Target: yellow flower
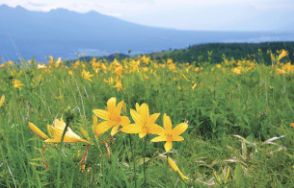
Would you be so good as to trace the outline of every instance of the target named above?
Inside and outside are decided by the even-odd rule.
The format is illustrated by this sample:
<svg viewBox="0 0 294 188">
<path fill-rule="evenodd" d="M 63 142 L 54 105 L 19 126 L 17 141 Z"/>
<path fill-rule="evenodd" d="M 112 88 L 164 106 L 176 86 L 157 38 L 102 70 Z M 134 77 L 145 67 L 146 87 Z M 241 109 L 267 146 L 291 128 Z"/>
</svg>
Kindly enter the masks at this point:
<svg viewBox="0 0 294 188">
<path fill-rule="evenodd" d="M 164 114 L 163 119 L 164 130 L 162 127 L 158 137 L 152 138 L 151 142 L 166 142 L 164 146 L 166 152 L 169 152 L 172 148 L 172 142 L 179 142 L 184 140 L 185 139 L 181 136 L 180 135 L 185 132 L 188 127 L 187 123 L 182 123 L 178 124 L 175 128 L 172 127 L 172 123 L 171 119 L 168 115 Z"/>
<path fill-rule="evenodd" d="M 23 87 L 23 83 L 19 80 L 18 79 L 14 79 L 13 81 L 12 79 L 12 84 L 14 88 L 19 89 Z"/>
<path fill-rule="evenodd" d="M 73 76 L 73 71 L 72 70 L 68 70 L 68 75 Z"/>
<path fill-rule="evenodd" d="M 66 123 L 61 119 L 56 119 L 53 121 L 53 125 L 48 125 L 47 127 L 49 134 L 51 138 L 48 136 L 35 125 L 33 123 L 29 122 L 29 127 L 36 135 L 45 140 L 46 143 L 61 143 L 62 141 L 62 136 L 64 131 L 66 127 Z M 80 136 L 73 132 L 71 128 L 69 127 L 67 127 L 67 129 L 64 135 L 63 142 L 68 143 L 83 142 L 88 143 L 90 142 L 86 140 L 81 138 Z"/>
<path fill-rule="evenodd" d="M 279 76 L 280 75 L 286 74 L 286 71 L 282 69 L 278 68 L 277 70 L 276 68 L 276 72 Z"/>
<path fill-rule="evenodd" d="M 293 128 L 294 128 L 294 122 L 289 125 Z"/>
<path fill-rule="evenodd" d="M 60 143 L 62 140 L 62 136 L 64 131 L 66 127 L 66 123 L 61 119 L 55 119 L 53 123 L 54 124 L 50 126 L 49 124 L 48 129 L 48 130 L 51 136 L 52 134 L 52 138 L 45 140 L 45 142 L 50 143 Z M 68 143 L 81 142 L 90 143 L 86 140 L 81 138 L 80 136 L 73 132 L 71 128 L 69 127 L 68 126 L 63 139 L 63 142 Z"/>
<path fill-rule="evenodd" d="M 146 65 L 148 65 L 151 61 L 150 57 L 149 57 L 145 55 L 144 54 L 141 58 L 141 61 Z"/>
<path fill-rule="evenodd" d="M 179 168 L 174 160 L 169 157 L 168 158 L 168 163 L 170 167 L 174 172 L 178 173 L 178 174 L 183 181 L 189 180 L 189 178 L 183 174 L 183 173 Z"/>
<path fill-rule="evenodd" d="M 0 109 L 3 105 L 4 107 L 5 100 L 5 96 L 3 94 L 0 99 Z"/>
<path fill-rule="evenodd" d="M 114 72 L 117 76 L 121 76 L 121 75 L 123 71 L 123 67 L 120 65 L 116 67 L 114 71 Z"/>
<path fill-rule="evenodd" d="M 116 103 L 116 99 L 117 98 L 113 97 L 107 101 L 107 106 L 106 110 L 98 109 L 94 109 L 93 112 L 95 115 L 103 120 L 102 122 L 97 124 L 98 125 L 94 125 L 94 131 L 97 136 L 98 136 L 104 133 L 110 129 L 112 129 L 111 132 L 111 136 L 113 136 L 118 132 L 121 127 L 126 126 L 130 124 L 130 119 L 126 116 L 121 116 L 121 111 L 124 105 L 124 102 L 122 101 L 117 104 Z"/>
<path fill-rule="evenodd" d="M 107 79 L 103 79 L 105 80 L 103 81 L 109 85 L 112 85 L 114 81 L 112 77 L 111 77 Z"/>
<path fill-rule="evenodd" d="M 278 57 L 278 61 L 279 61 L 285 57 L 288 56 L 288 51 L 287 51 L 283 49 L 280 53 Z"/>
<path fill-rule="evenodd" d="M 142 138 L 146 136 L 148 134 L 159 134 L 162 129 L 162 128 L 155 123 L 158 118 L 160 114 L 160 113 L 149 114 L 149 106 L 145 103 L 144 103 L 140 106 L 137 102 L 136 106 L 136 110 L 132 109 L 130 111 L 132 118 L 135 122 L 135 124 L 132 124 L 124 127 L 120 130 L 123 132 L 131 134 L 139 134 L 139 137 Z"/>
<path fill-rule="evenodd" d="M 47 67 L 47 65 L 43 64 L 38 64 L 37 67 L 37 69 L 40 69 L 38 70 L 42 69 L 46 69 Z"/>
<path fill-rule="evenodd" d="M 221 66 L 223 65 L 219 64 L 214 65 L 217 67 L 215 68 L 219 68 L 219 69 L 223 67 Z"/>
<path fill-rule="evenodd" d="M 90 81 L 92 81 L 93 73 L 92 75 L 89 71 L 83 70 L 81 74 L 83 79 Z"/>
<path fill-rule="evenodd" d="M 232 72 L 235 74 L 240 75 L 242 72 L 242 67 L 236 67 L 232 69 Z"/>
<path fill-rule="evenodd" d="M 176 66 L 173 61 L 172 59 L 168 59 L 167 62 L 168 69 L 171 71 L 175 71 L 176 70 Z"/>
<path fill-rule="evenodd" d="M 192 85 L 192 90 L 195 90 L 198 85 L 199 84 L 195 83 Z"/>
<path fill-rule="evenodd" d="M 116 82 L 114 86 L 115 87 L 117 91 L 122 91 L 123 90 L 123 86 L 121 80 L 116 80 Z"/>
</svg>

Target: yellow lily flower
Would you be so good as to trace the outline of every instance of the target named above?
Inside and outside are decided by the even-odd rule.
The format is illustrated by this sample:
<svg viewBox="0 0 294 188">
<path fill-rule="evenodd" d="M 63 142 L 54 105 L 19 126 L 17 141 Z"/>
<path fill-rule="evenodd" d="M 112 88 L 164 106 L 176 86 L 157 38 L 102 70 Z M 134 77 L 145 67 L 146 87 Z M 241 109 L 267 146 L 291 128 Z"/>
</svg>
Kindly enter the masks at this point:
<svg viewBox="0 0 294 188">
<path fill-rule="evenodd" d="M 294 123 L 291 123 L 290 125 L 293 129 L 294 127 Z"/>
<path fill-rule="evenodd" d="M 287 52 L 284 48 L 280 53 L 278 57 L 278 61 L 279 61 L 285 57 L 288 56 L 288 50 Z"/>
<path fill-rule="evenodd" d="M 46 143 L 61 143 L 62 141 L 62 136 L 66 126 L 66 123 L 61 119 L 55 119 L 53 123 L 53 125 L 48 125 L 47 127 L 49 134 L 51 137 L 50 139 L 49 136 L 48 136 L 35 125 L 34 124 L 30 122 L 29 125 L 29 127 L 36 135 L 45 140 Z M 86 140 L 81 138 L 80 136 L 73 132 L 71 128 L 69 127 L 68 126 L 63 139 L 63 142 L 67 143 L 84 142 L 89 144 L 90 142 Z"/>
<path fill-rule="evenodd" d="M 39 64 L 37 65 L 37 69 L 40 69 L 38 70 L 43 69 L 47 69 L 47 65 L 43 64 Z"/>
<path fill-rule="evenodd" d="M 5 96 L 3 94 L 0 99 L 0 109 L 3 105 L 4 107 L 5 100 Z"/>
<path fill-rule="evenodd" d="M 48 126 L 48 130 L 49 132 L 52 136 L 53 137 L 48 139 L 44 141 L 46 142 L 49 143 L 60 143 L 62 140 L 62 136 L 64 131 L 66 127 L 66 123 L 61 119 L 55 119 L 52 126 Z M 90 143 L 86 140 L 81 138 L 80 136 L 73 132 L 71 128 L 69 127 L 68 126 L 63 139 L 63 142 L 68 143 L 81 142 Z"/>
<path fill-rule="evenodd" d="M 149 110 L 149 106 L 145 103 L 144 103 L 140 106 L 137 102 L 136 106 L 136 110 L 132 109 L 130 111 L 132 118 L 135 122 L 135 124 L 132 124 L 124 127 L 120 130 L 123 132 L 131 134 L 139 134 L 139 137 L 142 138 L 146 136 L 148 134 L 159 134 L 162 129 L 160 126 L 155 123 L 158 118 L 160 114 L 161 113 L 155 113 L 150 115 Z"/>
<path fill-rule="evenodd" d="M 23 87 L 23 83 L 19 80 L 16 79 L 12 80 L 12 84 L 14 88 L 19 89 Z"/>
<path fill-rule="evenodd" d="M 168 162 L 168 163 L 170 167 L 174 172 L 178 173 L 178 174 L 183 181 L 189 180 L 189 178 L 185 175 L 183 173 L 179 168 L 175 161 L 169 157 L 167 158 Z"/>
<path fill-rule="evenodd" d="M 152 139 L 151 142 L 166 142 L 164 146 L 166 152 L 169 152 L 172 148 L 172 142 L 179 142 L 184 140 L 185 139 L 181 136 L 180 135 L 185 132 L 188 127 L 187 123 L 182 123 L 178 124 L 173 130 L 171 118 L 168 115 L 164 114 L 163 119 L 163 121 L 164 129 L 161 128 L 161 130 L 158 136 Z"/>
<path fill-rule="evenodd" d="M 87 80 L 88 81 L 92 81 L 92 77 L 95 76 L 88 71 L 84 70 L 83 70 L 81 74 L 83 79 Z"/>
<path fill-rule="evenodd" d="M 122 91 L 123 90 L 123 86 L 121 80 L 116 80 L 116 82 L 114 86 L 115 87 L 117 91 Z"/>
<path fill-rule="evenodd" d="M 116 99 L 117 98 L 113 97 L 107 101 L 107 106 L 106 110 L 100 109 L 94 109 L 93 112 L 95 115 L 103 120 L 102 122 L 95 125 L 94 126 L 94 131 L 97 136 L 99 136 L 104 133 L 110 129 L 112 129 L 111 132 L 111 136 L 113 136 L 118 132 L 121 127 L 126 126 L 130 124 L 130 119 L 126 116 L 121 116 L 121 111 L 124 105 L 124 102 L 122 101 L 117 104 L 116 103 Z"/>
</svg>

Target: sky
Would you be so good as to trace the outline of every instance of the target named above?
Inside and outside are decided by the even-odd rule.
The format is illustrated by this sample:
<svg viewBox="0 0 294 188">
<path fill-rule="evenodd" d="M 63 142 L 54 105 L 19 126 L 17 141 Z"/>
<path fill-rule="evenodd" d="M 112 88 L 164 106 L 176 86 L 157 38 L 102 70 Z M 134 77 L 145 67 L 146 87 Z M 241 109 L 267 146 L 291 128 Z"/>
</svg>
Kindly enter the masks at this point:
<svg viewBox="0 0 294 188">
<path fill-rule="evenodd" d="M 47 11 L 58 8 L 63 8 L 80 12 L 96 11 L 108 15 L 132 22 L 144 25 L 177 29 L 184 30 L 199 30 L 238 31 L 285 31 L 290 30 L 294 31 L 294 0 L 0 0 L 0 4 L 5 4 L 13 7 L 20 5 L 30 10 Z"/>
</svg>

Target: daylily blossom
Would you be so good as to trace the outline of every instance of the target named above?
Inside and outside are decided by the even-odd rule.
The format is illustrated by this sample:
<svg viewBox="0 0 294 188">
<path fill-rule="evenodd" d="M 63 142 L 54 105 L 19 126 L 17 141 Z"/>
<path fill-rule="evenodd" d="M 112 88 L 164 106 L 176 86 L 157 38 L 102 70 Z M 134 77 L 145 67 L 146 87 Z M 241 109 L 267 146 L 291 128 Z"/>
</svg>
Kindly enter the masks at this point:
<svg viewBox="0 0 294 188">
<path fill-rule="evenodd" d="M 172 142 L 179 142 L 184 140 L 185 139 L 181 136 L 180 135 L 185 132 L 188 127 L 187 123 L 182 123 L 178 124 L 175 128 L 172 127 L 172 123 L 171 119 L 168 115 L 164 114 L 163 119 L 164 130 L 162 127 L 158 137 L 152 138 L 151 142 L 166 142 L 164 146 L 166 152 L 169 152 L 172 148 Z"/>
<path fill-rule="evenodd" d="M 43 64 L 38 64 L 37 67 L 37 69 L 46 69 L 47 67 L 47 65 Z"/>
<path fill-rule="evenodd" d="M 159 134 L 162 129 L 160 126 L 155 123 L 158 118 L 160 114 L 161 113 L 155 113 L 150 115 L 149 110 L 149 106 L 145 103 L 144 103 L 141 105 L 140 106 L 137 102 L 136 106 L 136 110 L 132 109 L 130 111 L 132 118 L 135 122 L 134 124 L 131 124 L 122 128 L 122 132 L 128 133 L 131 134 L 139 134 L 139 137 L 142 138 L 146 136 L 148 134 Z"/>
<path fill-rule="evenodd" d="M 4 105 L 5 101 L 5 96 L 3 94 L 0 99 L 0 108 Z"/>
<path fill-rule="evenodd" d="M 99 136 L 104 133 L 110 129 L 112 129 L 111 132 L 111 136 L 113 136 L 119 131 L 121 127 L 126 126 L 130 124 L 130 119 L 126 116 L 121 116 L 121 111 L 124 105 L 124 102 L 122 101 L 117 104 L 116 103 L 116 99 L 117 98 L 113 97 L 107 101 L 107 106 L 106 110 L 100 109 L 94 109 L 93 112 L 96 116 L 102 119 L 103 121 L 94 125 L 94 131 L 97 136 Z"/>
<path fill-rule="evenodd" d="M 294 128 L 294 122 L 289 125 L 293 128 Z"/>
<path fill-rule="evenodd" d="M 14 88 L 19 89 L 23 87 L 23 83 L 19 80 L 16 79 L 12 80 L 12 84 Z"/>
<path fill-rule="evenodd" d="M 188 180 L 189 180 L 189 178 L 183 174 L 183 173 L 179 168 L 175 161 L 169 157 L 167 158 L 168 162 L 168 163 L 170 167 L 174 172 L 178 173 L 178 174 L 183 181 Z"/>
<path fill-rule="evenodd" d="M 66 123 L 61 119 L 55 119 L 53 123 L 53 125 L 48 125 L 47 127 L 50 137 L 48 136 L 35 125 L 33 123 L 29 122 L 29 127 L 36 135 L 45 140 L 46 143 L 59 143 L 63 142 L 68 143 L 82 142 L 89 143 L 89 141 L 85 140 L 75 133 L 74 133 L 70 127 L 69 128 L 68 126 L 63 139 L 62 141 L 62 136 L 64 131 L 66 127 Z"/>
<path fill-rule="evenodd" d="M 278 57 L 278 61 L 279 61 L 285 57 L 288 56 L 288 50 L 287 52 L 284 48 L 280 53 Z"/>
<path fill-rule="evenodd" d="M 83 70 L 81 74 L 83 78 L 84 79 L 90 81 L 92 81 L 92 77 L 95 76 L 88 71 L 84 70 Z"/>
</svg>

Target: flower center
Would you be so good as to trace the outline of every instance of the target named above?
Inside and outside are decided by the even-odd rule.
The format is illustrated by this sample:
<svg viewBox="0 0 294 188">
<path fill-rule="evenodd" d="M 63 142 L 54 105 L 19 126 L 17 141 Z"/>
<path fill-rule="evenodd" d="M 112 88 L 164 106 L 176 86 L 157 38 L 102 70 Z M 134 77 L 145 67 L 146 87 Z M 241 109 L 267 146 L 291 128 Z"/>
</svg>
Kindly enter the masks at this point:
<svg viewBox="0 0 294 188">
<path fill-rule="evenodd" d="M 166 138 L 168 142 L 172 142 L 173 140 L 173 135 L 171 134 L 166 134 Z"/>
<path fill-rule="evenodd" d="M 120 116 L 116 116 L 114 115 L 110 117 L 110 120 L 118 123 L 121 122 L 121 117 Z"/>
</svg>

